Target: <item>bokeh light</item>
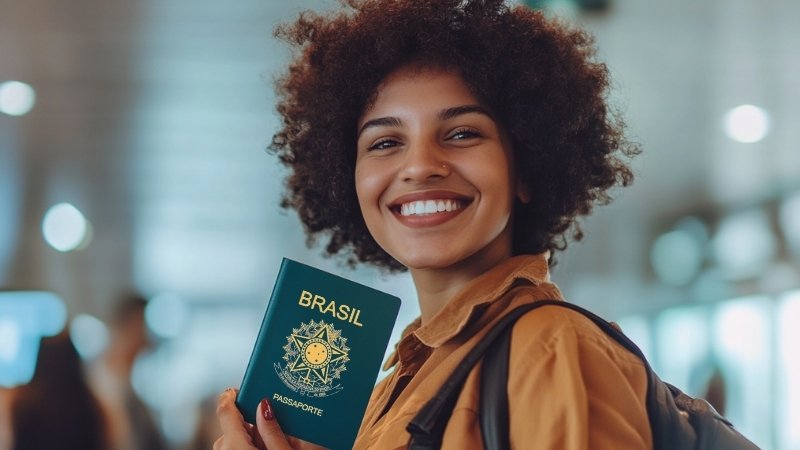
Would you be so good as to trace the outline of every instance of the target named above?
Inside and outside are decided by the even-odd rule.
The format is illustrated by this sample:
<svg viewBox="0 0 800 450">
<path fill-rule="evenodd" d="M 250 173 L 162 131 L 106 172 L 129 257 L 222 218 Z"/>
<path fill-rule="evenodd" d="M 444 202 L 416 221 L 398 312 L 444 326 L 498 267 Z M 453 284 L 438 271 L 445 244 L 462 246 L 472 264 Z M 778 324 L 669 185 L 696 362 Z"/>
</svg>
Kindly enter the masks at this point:
<svg viewBox="0 0 800 450">
<path fill-rule="evenodd" d="M 730 215 L 721 221 L 716 234 L 711 243 L 713 256 L 726 278 L 738 280 L 756 277 L 770 265 L 778 250 L 778 245 L 770 227 L 769 219 L 763 210 L 753 209 Z"/>
<path fill-rule="evenodd" d="M 89 314 L 78 314 L 72 319 L 70 329 L 70 336 L 77 350 L 83 360 L 91 360 L 101 355 L 108 345 L 109 337 L 109 331 L 107 326 L 99 319 Z"/>
<path fill-rule="evenodd" d="M 651 252 L 651 261 L 654 271 L 659 279 L 666 284 L 679 286 L 687 284 L 697 275 L 702 265 L 704 257 L 703 248 L 692 235 L 683 230 L 674 230 L 662 235 L 654 242 Z"/>
<path fill-rule="evenodd" d="M 41 338 L 58 334 L 63 329 L 67 315 L 66 307 L 61 299 L 51 292 L 39 291 L 0 291 L 0 387 L 13 387 L 27 382 L 33 377 Z"/>
<path fill-rule="evenodd" d="M 800 371 L 800 360 L 797 356 L 797 342 L 800 342 L 800 329 L 797 325 L 797 319 L 800 315 L 800 289 L 785 294 L 781 300 L 777 314 L 778 322 L 778 363 L 782 368 L 779 379 L 779 391 L 784 394 L 778 397 L 779 409 L 778 415 L 785 424 L 782 428 L 783 440 L 787 448 L 791 449 L 800 448 L 800 427 L 796 426 L 800 421 L 800 402 L 796 401 L 800 396 Z"/>
<path fill-rule="evenodd" d="M 9 363 L 17 358 L 19 351 L 21 336 L 22 333 L 19 324 L 15 321 L 5 318 L 0 318 L 0 362 Z"/>
<path fill-rule="evenodd" d="M 83 214 L 79 210 L 69 203 L 60 203 L 51 207 L 46 213 L 43 220 L 42 227 L 43 234 L 46 241 L 49 245 L 59 251 L 64 252 L 70 251 L 86 245 L 88 240 L 89 232 L 89 225 Z"/>
<path fill-rule="evenodd" d="M 796 192 L 785 199 L 780 206 L 779 215 L 779 219 L 780 225 L 789 247 L 796 259 L 800 260 L 800 192 Z"/>
<path fill-rule="evenodd" d="M 742 105 L 731 110 L 725 115 L 724 122 L 724 128 L 726 133 L 730 138 L 743 143 L 752 143 L 760 141 L 768 134 L 770 127 L 770 121 L 768 113 L 762 108 L 752 105 Z"/>
<path fill-rule="evenodd" d="M 183 300 L 174 294 L 166 293 L 162 293 L 152 298 L 148 303 L 145 310 L 145 319 L 148 326 L 154 334 L 164 338 L 173 338 L 179 335 L 183 328 L 188 314 L 188 309 Z"/>
<path fill-rule="evenodd" d="M 35 90 L 29 85 L 25 83 L 17 81 L 7 81 L 0 84 L 0 112 L 14 116 L 20 116 L 28 113 L 34 106 L 36 97 Z"/>
</svg>

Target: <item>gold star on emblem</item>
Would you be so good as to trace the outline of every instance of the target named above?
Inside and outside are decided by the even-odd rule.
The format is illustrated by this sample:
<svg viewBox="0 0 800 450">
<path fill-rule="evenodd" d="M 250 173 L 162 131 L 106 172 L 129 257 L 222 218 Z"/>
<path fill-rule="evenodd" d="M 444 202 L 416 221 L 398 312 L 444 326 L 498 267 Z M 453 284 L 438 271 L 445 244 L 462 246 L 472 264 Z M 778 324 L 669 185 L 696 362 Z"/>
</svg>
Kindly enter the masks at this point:
<svg viewBox="0 0 800 450">
<path fill-rule="evenodd" d="M 337 347 L 333 343 L 335 337 L 327 324 L 323 324 L 313 336 L 304 336 L 292 333 L 291 338 L 299 351 L 298 356 L 289 368 L 291 372 L 300 372 L 305 371 L 303 378 L 306 383 L 311 383 L 310 377 L 313 373 L 323 384 L 329 384 L 329 365 L 349 356 L 348 353 Z"/>
</svg>

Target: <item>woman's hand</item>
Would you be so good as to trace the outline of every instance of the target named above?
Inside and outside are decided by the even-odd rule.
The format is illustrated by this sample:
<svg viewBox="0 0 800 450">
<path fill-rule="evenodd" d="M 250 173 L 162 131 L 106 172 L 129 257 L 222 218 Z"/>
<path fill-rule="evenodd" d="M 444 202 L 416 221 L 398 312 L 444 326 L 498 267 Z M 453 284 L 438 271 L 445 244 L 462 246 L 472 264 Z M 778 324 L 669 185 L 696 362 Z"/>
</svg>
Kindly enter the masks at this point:
<svg viewBox="0 0 800 450">
<path fill-rule="evenodd" d="M 320 450 L 325 448 L 293 437 L 284 435 L 275 419 L 270 406 L 266 399 L 259 404 L 256 416 L 256 426 L 246 423 L 235 405 L 236 389 L 226 389 L 219 398 L 216 412 L 223 434 L 214 444 L 214 450 Z"/>
</svg>

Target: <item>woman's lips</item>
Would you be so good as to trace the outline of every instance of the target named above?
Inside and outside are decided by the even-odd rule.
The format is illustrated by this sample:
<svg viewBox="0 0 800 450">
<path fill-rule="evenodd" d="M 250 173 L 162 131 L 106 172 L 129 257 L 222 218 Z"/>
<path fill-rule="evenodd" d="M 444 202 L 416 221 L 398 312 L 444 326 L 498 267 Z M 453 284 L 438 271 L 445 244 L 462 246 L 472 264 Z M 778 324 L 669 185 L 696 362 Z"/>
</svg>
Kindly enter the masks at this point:
<svg viewBox="0 0 800 450">
<path fill-rule="evenodd" d="M 406 226 L 415 227 L 427 227 L 439 225 L 450 220 L 459 214 L 471 203 L 472 199 L 452 192 L 442 191 L 427 192 L 408 194 L 397 199 L 390 205 L 390 209 L 396 218 Z"/>
</svg>

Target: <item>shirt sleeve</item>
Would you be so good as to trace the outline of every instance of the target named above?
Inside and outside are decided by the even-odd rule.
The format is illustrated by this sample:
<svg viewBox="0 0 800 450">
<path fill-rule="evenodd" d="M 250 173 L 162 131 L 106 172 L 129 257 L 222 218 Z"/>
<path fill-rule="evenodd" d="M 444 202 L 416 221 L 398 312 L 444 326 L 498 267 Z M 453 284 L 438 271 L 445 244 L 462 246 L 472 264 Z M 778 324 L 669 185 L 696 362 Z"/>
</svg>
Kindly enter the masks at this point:
<svg viewBox="0 0 800 450">
<path fill-rule="evenodd" d="M 522 317 L 514 327 L 510 354 L 508 387 L 510 416 L 510 436 L 512 448 L 519 449 L 533 448 L 545 450 L 591 450 L 652 449 L 652 438 L 645 404 L 647 379 L 643 363 L 607 336 L 587 319 L 574 312 L 543 308 Z"/>
</svg>

